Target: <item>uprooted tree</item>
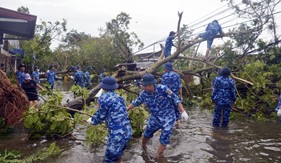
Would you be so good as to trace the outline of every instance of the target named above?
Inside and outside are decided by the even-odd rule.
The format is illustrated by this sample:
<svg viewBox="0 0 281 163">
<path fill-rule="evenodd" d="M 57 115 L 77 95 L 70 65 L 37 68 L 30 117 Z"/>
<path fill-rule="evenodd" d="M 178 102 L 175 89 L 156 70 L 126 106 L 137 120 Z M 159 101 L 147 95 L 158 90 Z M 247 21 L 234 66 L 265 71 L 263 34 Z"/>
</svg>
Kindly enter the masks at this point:
<svg viewBox="0 0 281 163">
<path fill-rule="evenodd" d="M 203 39 L 195 40 L 192 42 L 186 42 L 182 39 L 180 34 L 182 33 L 180 26 L 183 13 L 178 13 L 179 18 L 178 22 L 177 33 L 180 33 L 177 37 L 177 48 L 175 52 L 170 56 L 166 58 L 163 58 L 163 51 L 157 62 L 151 65 L 150 67 L 143 71 L 135 71 L 119 70 L 121 71 L 125 71 L 122 76 L 121 76 L 117 74 L 121 74 L 117 72 L 112 76 L 116 77 L 117 82 L 120 83 L 120 88 L 124 88 L 122 83 L 126 81 L 132 81 L 136 79 L 140 79 L 145 73 L 150 73 L 157 74 L 157 69 L 168 61 L 180 59 L 181 60 L 191 60 L 196 61 L 207 64 L 209 66 L 208 67 L 196 69 L 194 70 L 177 70 L 177 71 L 181 76 L 184 80 L 185 84 L 188 88 L 188 80 L 185 80 L 186 79 L 186 75 L 197 75 L 201 73 L 202 72 L 210 70 L 214 68 L 220 68 L 222 67 L 218 66 L 211 62 L 206 62 L 199 58 L 187 57 L 181 55 L 184 51 L 188 49 L 194 45 L 200 43 L 204 41 Z M 92 89 L 90 94 L 88 98 L 84 101 L 82 97 L 79 97 L 67 103 L 66 106 L 77 109 L 81 109 L 82 108 L 84 104 L 88 104 L 95 99 L 93 98 L 100 88 L 99 84 Z M 232 74 L 232 77 L 237 80 L 250 85 L 254 84 L 251 82 L 237 77 Z M 232 37 L 236 35 L 241 33 L 231 31 L 227 33 L 225 33 L 224 37 Z M 255 29 L 249 29 L 248 31 L 244 31 L 244 33 L 251 33 L 256 31 L 260 29 L 256 28 L 253 28 Z"/>
<path fill-rule="evenodd" d="M 198 45 L 205 40 L 200 39 L 196 40 L 184 41 L 193 31 L 188 29 L 188 25 L 180 26 L 183 12 L 178 14 L 179 18 L 177 28 L 177 47 L 175 52 L 167 58 L 163 58 L 163 51 L 157 62 L 153 64 L 144 71 L 137 71 L 119 70 L 113 74 L 120 86 L 119 88 L 127 91 L 132 92 L 127 83 L 132 82 L 136 79 L 140 79 L 145 73 L 151 73 L 158 77 L 162 76 L 161 67 L 164 63 L 172 60 L 185 84 L 185 87 L 188 92 L 188 96 L 191 97 L 191 92 L 189 91 L 191 87 L 196 90 L 193 95 L 199 94 L 204 97 L 201 102 L 203 106 L 211 106 L 210 95 L 211 91 L 211 80 L 216 76 L 216 70 L 224 66 L 229 66 L 232 70 L 231 78 L 235 78 L 238 98 L 236 106 L 232 109 L 250 115 L 252 115 L 257 118 L 262 118 L 262 114 L 270 115 L 274 110 L 276 103 L 276 96 L 279 92 L 281 84 L 280 81 L 281 77 L 278 69 L 281 60 L 280 53 L 280 48 L 277 46 L 279 42 L 276 31 L 275 10 L 276 5 L 280 2 L 279 0 L 269 1 L 261 0 L 260 2 L 244 1 L 240 2 L 244 7 L 235 5 L 234 1 L 229 1 L 230 7 L 232 7 L 239 16 L 249 20 L 239 24 L 238 28 L 227 31 L 223 37 L 230 37 L 232 41 L 226 41 L 224 45 L 213 49 L 212 54 L 216 56 L 207 62 L 196 56 L 197 51 L 194 45 Z M 81 109 L 84 104 L 88 104 L 93 100 L 95 95 L 101 87 L 97 84 L 91 91 L 89 96 L 85 101 L 81 96 L 65 104 L 69 107 L 77 109 Z M 257 38 L 266 30 L 273 31 L 274 42 L 267 43 Z M 194 86 L 192 80 L 192 76 L 200 76 L 200 86 Z"/>
<path fill-rule="evenodd" d="M 27 110 L 28 106 L 28 101 L 27 97 L 24 92 L 19 85 L 16 85 L 12 83 L 5 73 L 1 70 L 0 71 L 0 79 L 1 77 L 0 84 L 0 117 L 4 119 L 5 123 L 9 125 L 19 124 L 23 124 L 21 120 L 24 112 Z"/>
</svg>

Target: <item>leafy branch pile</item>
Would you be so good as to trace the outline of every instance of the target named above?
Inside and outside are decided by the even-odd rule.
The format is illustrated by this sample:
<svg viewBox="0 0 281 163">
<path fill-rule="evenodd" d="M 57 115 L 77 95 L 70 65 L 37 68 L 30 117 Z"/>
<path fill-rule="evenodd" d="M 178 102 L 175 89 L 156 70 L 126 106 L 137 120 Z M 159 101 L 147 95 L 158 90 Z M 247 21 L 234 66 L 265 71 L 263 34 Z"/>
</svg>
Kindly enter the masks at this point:
<svg viewBox="0 0 281 163">
<path fill-rule="evenodd" d="M 134 108 L 135 109 L 129 111 L 128 113 L 131 121 L 131 123 L 133 130 L 134 133 L 133 134 L 134 137 L 138 137 L 142 135 L 144 126 L 145 124 L 145 120 L 149 117 L 149 113 L 142 107 L 138 107 Z"/>
<path fill-rule="evenodd" d="M 43 137 L 41 136 L 45 136 L 49 137 L 57 135 L 58 136 L 64 136 L 72 132 L 73 130 L 74 125 L 74 121 L 70 114 L 69 114 L 61 104 L 62 98 L 63 97 L 61 93 L 57 92 L 52 92 L 52 93 L 44 103 L 45 104 L 41 105 L 39 111 L 35 110 L 36 109 L 30 108 L 26 113 L 24 119 L 24 124 L 25 128 L 29 129 L 29 137 L 32 138 L 37 139 Z"/>
<path fill-rule="evenodd" d="M 5 150 L 4 152 L 0 153 L 0 162 L 18 163 L 28 163 L 32 162 L 43 161 L 50 157 L 59 155 L 61 153 L 61 149 L 55 144 L 57 143 L 53 143 L 46 149 L 44 149 L 32 155 L 25 158 L 22 158 L 22 155 L 19 153 L 15 151 L 9 151 Z"/>
<path fill-rule="evenodd" d="M 238 63 L 233 63 L 233 58 L 229 59 L 228 57 L 224 58 L 224 56 L 219 64 L 222 66 L 227 65 L 232 69 L 234 75 L 254 83 L 253 85 L 243 83 L 236 81 L 237 94 L 237 98 L 236 105 L 234 105 L 234 110 L 241 112 L 246 115 L 255 119 L 262 120 L 273 117 L 275 119 L 275 108 L 278 102 L 278 98 L 280 94 L 281 82 L 280 63 L 281 59 L 280 54 L 280 48 L 272 48 L 265 54 L 259 54 L 252 56 L 244 56 Z M 205 90 L 204 95 L 200 104 L 205 107 L 212 105 L 210 100 L 211 94 L 211 89 Z M 209 88 L 211 88 L 211 82 L 216 75 L 218 75 L 217 72 L 209 74 L 209 79 L 204 80 L 204 85 Z M 231 52 L 226 52 L 226 56 Z"/>
</svg>

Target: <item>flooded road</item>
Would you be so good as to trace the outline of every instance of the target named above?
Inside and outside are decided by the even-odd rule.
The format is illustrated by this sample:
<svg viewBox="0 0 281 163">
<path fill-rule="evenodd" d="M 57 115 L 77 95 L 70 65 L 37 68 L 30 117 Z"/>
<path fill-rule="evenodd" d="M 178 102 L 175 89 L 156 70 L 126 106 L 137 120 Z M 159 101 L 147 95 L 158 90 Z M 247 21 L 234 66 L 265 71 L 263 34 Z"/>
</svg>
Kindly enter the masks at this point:
<svg viewBox="0 0 281 163">
<path fill-rule="evenodd" d="M 191 118 L 189 123 L 183 125 L 178 129 L 174 129 L 170 144 L 165 151 L 164 156 L 159 162 L 164 163 L 204 163 L 209 162 L 213 163 L 222 162 L 228 162 L 238 163 L 242 162 L 259 163 L 281 163 L 281 123 L 277 121 L 256 122 L 243 119 L 244 120 L 231 121 L 228 129 L 215 129 L 211 127 L 212 115 L 209 111 L 196 108 L 190 111 Z M 60 156 L 51 162 L 60 163 L 65 162 L 69 163 L 82 162 L 102 162 L 105 149 L 105 145 L 98 148 L 87 147 L 84 142 L 84 132 L 75 132 L 74 136 L 81 140 L 69 142 L 60 142 L 60 146 L 64 148 L 65 150 Z M 122 159 L 122 162 L 131 163 L 151 163 L 156 162 L 155 159 L 156 151 L 159 144 L 159 138 L 160 132 L 157 132 L 148 144 L 146 151 L 143 151 L 140 144 L 140 139 L 134 138 L 129 147 L 125 152 Z"/>
<path fill-rule="evenodd" d="M 174 129 L 170 144 L 165 151 L 164 156 L 159 162 L 164 163 L 215 163 L 219 162 L 226 163 L 238 163 L 242 162 L 253 163 L 281 163 L 281 122 L 272 120 L 270 121 L 251 121 L 247 119 L 231 120 L 228 129 L 217 128 L 213 128 L 211 124 L 212 120 L 212 113 L 206 109 L 198 108 L 188 108 L 190 116 L 190 121 L 181 125 L 179 129 Z M 79 162 L 88 163 L 100 163 L 103 159 L 105 148 L 105 144 L 95 148 L 85 145 L 85 126 L 80 126 L 75 131 L 73 135 L 78 140 L 70 140 L 66 139 L 58 140 L 57 143 L 63 151 L 58 157 L 47 160 L 44 162 L 63 163 L 75 163 Z M 159 144 L 159 140 L 160 132 L 157 132 L 148 144 L 145 152 L 141 147 L 140 138 L 134 138 L 131 142 L 128 148 L 123 155 L 122 162 L 129 163 L 151 163 L 155 162 L 156 151 Z M 49 139 L 46 143 L 42 143 L 42 140 L 36 141 L 31 141 L 26 139 L 24 134 L 16 134 L 10 139 L 0 139 L 0 150 L 3 151 L 4 149 L 17 150 L 27 155 L 31 154 L 38 150 L 48 146 L 53 141 Z M 72 97 L 72 93 L 65 92 L 66 97 L 65 100 Z"/>
</svg>

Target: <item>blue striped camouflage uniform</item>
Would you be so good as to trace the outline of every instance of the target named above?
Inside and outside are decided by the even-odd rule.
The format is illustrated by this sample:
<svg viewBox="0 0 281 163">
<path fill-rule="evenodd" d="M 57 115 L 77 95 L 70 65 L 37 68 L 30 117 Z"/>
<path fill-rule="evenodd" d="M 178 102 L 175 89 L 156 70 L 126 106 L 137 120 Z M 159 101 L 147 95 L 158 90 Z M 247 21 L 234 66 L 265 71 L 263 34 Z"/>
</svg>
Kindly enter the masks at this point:
<svg viewBox="0 0 281 163">
<path fill-rule="evenodd" d="M 168 36 L 165 43 L 164 52 L 164 56 L 167 57 L 171 55 L 171 50 L 172 46 L 174 46 L 173 42 L 174 36 Z"/>
<path fill-rule="evenodd" d="M 179 93 L 180 88 L 182 87 L 181 82 L 180 75 L 173 71 L 169 71 L 165 73 L 162 77 L 162 83 L 160 84 L 165 85 L 175 94 L 178 95 Z M 179 110 L 177 106 L 175 106 L 175 110 L 176 118 L 177 120 L 181 119 L 180 115 L 181 115 Z"/>
<path fill-rule="evenodd" d="M 84 86 L 85 88 L 84 74 L 81 70 L 77 70 L 75 74 L 74 79 L 75 84 L 76 84 L 83 88 Z"/>
<path fill-rule="evenodd" d="M 142 104 L 142 103 L 146 103 L 150 111 L 150 117 L 149 117 L 147 126 L 144 132 L 144 137 L 147 138 L 151 138 L 157 130 L 161 129 L 160 142 L 162 144 L 166 145 L 170 143 L 170 137 L 172 133 L 172 129 L 174 124 L 176 120 L 175 113 L 175 104 L 172 103 L 176 103 L 176 104 L 180 103 L 180 101 L 177 95 L 174 94 L 167 86 L 159 84 L 160 85 L 154 85 L 154 90 L 153 95 L 151 92 L 143 90 L 140 94 L 137 99 L 132 102 L 133 106 L 135 107 Z"/>
<path fill-rule="evenodd" d="M 99 74 L 99 82 L 103 81 L 101 80 L 106 76 L 104 75 L 106 74 L 103 73 Z"/>
<path fill-rule="evenodd" d="M 54 70 L 49 70 L 49 72 L 47 74 L 47 82 L 51 85 L 51 89 L 55 88 L 54 87 L 56 77 L 57 79 L 56 74 Z"/>
<path fill-rule="evenodd" d="M 89 87 L 92 85 L 90 77 L 90 72 L 89 71 L 85 71 L 84 75 L 85 77 L 86 86 Z"/>
<path fill-rule="evenodd" d="M 275 110 L 276 110 L 277 113 L 279 109 L 280 109 L 281 105 L 281 95 L 280 93 L 279 101 L 277 106 Z M 281 116 L 280 116 L 278 118 L 281 122 Z"/>
<path fill-rule="evenodd" d="M 212 83 L 212 90 L 213 88 L 212 97 L 212 101 L 216 104 L 214 113 L 213 124 L 214 127 L 218 127 L 220 124 L 221 113 L 223 114 L 223 118 L 221 126 L 223 127 L 227 127 L 229 122 L 229 118 L 231 110 L 231 106 L 236 100 L 236 93 L 233 79 L 229 78 L 230 77 L 216 76 Z"/>
<path fill-rule="evenodd" d="M 32 78 L 36 83 L 37 84 L 41 83 L 40 82 L 39 76 L 39 72 L 37 71 L 33 71 L 32 74 Z"/>
<path fill-rule="evenodd" d="M 107 91 L 99 97 L 98 101 L 99 101 L 100 106 L 96 113 L 93 116 L 91 120 L 93 125 L 101 124 L 104 120 L 108 128 L 108 139 L 107 146 L 105 154 L 104 162 L 108 163 L 112 163 L 117 160 L 122 156 L 123 152 L 127 146 L 130 139 L 131 139 L 133 132 L 127 112 L 127 110 L 124 99 L 117 94 L 113 91 Z"/>
<path fill-rule="evenodd" d="M 281 105 L 281 95 L 280 93 L 279 101 L 277 106 L 275 110 L 278 111 Z"/>
<path fill-rule="evenodd" d="M 205 30 L 205 33 L 200 33 L 199 36 L 200 37 L 206 40 L 207 40 L 207 47 L 210 48 L 211 48 L 214 38 L 216 37 L 218 33 L 222 33 L 222 29 L 220 25 L 217 21 L 211 21 L 213 22 L 209 23 Z"/>
<path fill-rule="evenodd" d="M 20 87 L 24 81 L 24 77 L 25 73 L 23 71 L 19 70 L 16 72 L 16 74 Z"/>
</svg>

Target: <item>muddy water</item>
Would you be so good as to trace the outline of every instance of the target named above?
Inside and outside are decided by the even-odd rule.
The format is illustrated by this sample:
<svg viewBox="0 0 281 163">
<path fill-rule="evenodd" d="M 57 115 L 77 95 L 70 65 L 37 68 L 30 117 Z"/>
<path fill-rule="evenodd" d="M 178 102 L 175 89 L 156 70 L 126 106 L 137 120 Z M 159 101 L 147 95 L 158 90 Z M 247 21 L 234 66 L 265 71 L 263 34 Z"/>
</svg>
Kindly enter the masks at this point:
<svg viewBox="0 0 281 163">
<path fill-rule="evenodd" d="M 220 162 L 231 162 L 238 163 L 242 162 L 253 163 L 281 163 L 281 122 L 277 121 L 270 121 L 260 122 L 243 119 L 231 121 L 228 129 L 223 129 L 219 128 L 215 129 L 211 126 L 212 117 L 212 113 L 201 108 L 189 109 L 190 119 L 189 123 L 183 123 L 179 129 L 174 129 L 171 139 L 171 143 L 167 148 L 162 159 L 157 162 L 170 163 L 202 163 L 209 162 L 213 163 Z M 63 162 L 72 163 L 80 162 L 87 163 L 91 162 L 96 163 L 102 162 L 105 149 L 105 145 L 98 147 L 89 147 L 84 143 L 85 137 L 84 135 L 85 127 L 80 125 L 73 134 L 76 140 L 63 139 L 56 141 L 63 151 L 59 157 L 48 160 L 44 162 L 63 163 Z M 131 141 L 130 145 L 123 155 L 122 162 L 131 163 L 151 163 L 155 162 L 155 156 L 157 148 L 159 144 L 159 132 L 157 132 L 148 144 L 146 152 L 142 150 L 139 138 L 135 138 Z M 44 140 L 34 141 L 27 140 L 25 134 L 15 134 L 9 139 L 0 139 L 0 151 L 7 149 L 17 150 L 27 155 L 29 155 L 47 146 L 53 141 L 49 139 L 46 143 Z M 65 100 L 72 97 L 71 93 L 65 91 Z"/>
<path fill-rule="evenodd" d="M 228 129 L 215 129 L 211 126 L 212 116 L 209 111 L 196 108 L 190 111 L 191 118 L 189 123 L 181 125 L 180 129 L 174 129 L 170 144 L 167 148 L 163 158 L 157 162 L 170 163 L 185 163 L 226 162 L 233 162 L 237 163 L 244 162 L 256 163 L 281 162 L 281 123 L 277 121 L 257 122 L 249 121 L 245 119 L 237 121 L 231 121 L 230 125 Z M 105 145 L 98 148 L 89 147 L 83 143 L 84 133 L 76 131 L 74 135 L 79 140 L 71 142 L 67 141 L 60 144 L 65 150 L 59 157 L 51 161 L 56 163 L 67 162 L 102 162 L 105 149 Z M 134 138 L 129 147 L 125 152 L 122 161 L 129 163 L 151 163 L 155 162 L 155 154 L 160 141 L 158 141 L 160 133 L 158 131 L 148 144 L 147 150 L 143 151 L 140 145 L 140 139 Z"/>
</svg>

